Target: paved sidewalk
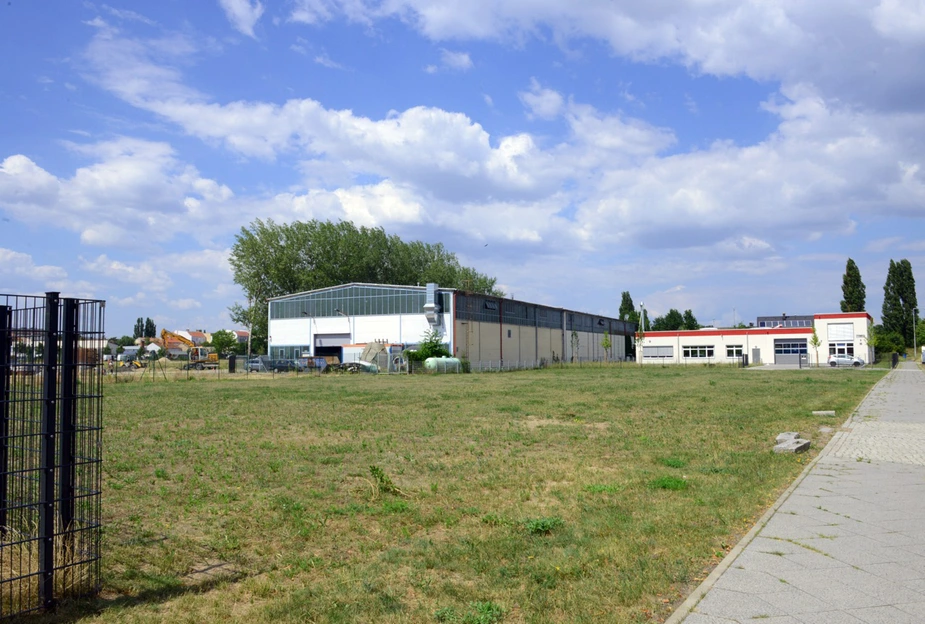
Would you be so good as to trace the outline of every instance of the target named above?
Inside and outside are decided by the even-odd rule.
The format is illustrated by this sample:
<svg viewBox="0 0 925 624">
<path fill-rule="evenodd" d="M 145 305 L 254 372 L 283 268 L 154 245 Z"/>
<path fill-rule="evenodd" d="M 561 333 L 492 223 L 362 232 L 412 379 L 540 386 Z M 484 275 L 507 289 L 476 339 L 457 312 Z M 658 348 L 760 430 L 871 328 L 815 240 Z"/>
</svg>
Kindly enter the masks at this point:
<svg viewBox="0 0 925 624">
<path fill-rule="evenodd" d="M 925 375 L 911 362 L 905 362 L 881 380 L 798 482 L 787 492 L 764 526 L 750 534 L 667 622 L 689 624 L 765 623 L 770 624 L 920 624 L 925 622 Z M 702 595 L 702 599 L 690 610 L 690 605 Z"/>
</svg>

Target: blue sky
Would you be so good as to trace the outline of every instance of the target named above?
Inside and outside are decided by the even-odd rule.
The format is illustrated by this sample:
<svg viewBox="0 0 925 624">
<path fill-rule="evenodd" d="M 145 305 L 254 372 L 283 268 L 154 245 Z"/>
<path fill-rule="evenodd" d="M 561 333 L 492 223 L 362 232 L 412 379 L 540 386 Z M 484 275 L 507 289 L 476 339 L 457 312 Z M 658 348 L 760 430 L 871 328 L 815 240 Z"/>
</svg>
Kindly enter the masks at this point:
<svg viewBox="0 0 925 624">
<path fill-rule="evenodd" d="M 0 9 L 0 193 L 0 292 L 44 293 L 107 299 L 107 334 L 129 334 L 136 317 L 150 317 L 167 328 L 232 328 L 226 308 L 243 297 L 226 262 L 235 234 L 254 220 L 344 219 L 410 238 L 442 243 L 517 298 L 616 316 L 624 289 L 657 316 L 672 307 L 692 310 L 702 323 L 753 320 L 757 315 L 838 311 L 846 258 L 857 261 L 867 288 L 867 309 L 878 318 L 889 259 L 907 258 L 925 280 L 925 5 L 920 0 L 640 2 L 617 0 L 324 0 L 179 2 L 60 2 L 53 5 L 13 0 Z"/>
</svg>

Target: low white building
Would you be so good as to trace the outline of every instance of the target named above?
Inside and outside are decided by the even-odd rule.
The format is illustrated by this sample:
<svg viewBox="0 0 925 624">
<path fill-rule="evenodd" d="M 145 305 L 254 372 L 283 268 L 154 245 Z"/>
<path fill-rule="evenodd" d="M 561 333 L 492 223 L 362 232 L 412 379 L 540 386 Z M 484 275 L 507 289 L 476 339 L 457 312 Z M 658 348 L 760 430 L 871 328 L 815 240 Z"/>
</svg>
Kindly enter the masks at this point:
<svg viewBox="0 0 925 624">
<path fill-rule="evenodd" d="M 739 362 L 747 355 L 750 364 L 801 364 L 805 366 L 824 365 L 830 354 L 853 355 L 871 363 L 873 357 L 873 347 L 869 344 L 870 328 L 874 319 L 865 312 L 820 314 L 800 316 L 759 317 L 756 325 L 748 328 L 705 328 L 698 330 L 654 331 L 644 332 L 636 360 L 646 364 L 733 364 Z M 812 346 L 814 331 L 819 341 L 819 347 Z"/>
</svg>

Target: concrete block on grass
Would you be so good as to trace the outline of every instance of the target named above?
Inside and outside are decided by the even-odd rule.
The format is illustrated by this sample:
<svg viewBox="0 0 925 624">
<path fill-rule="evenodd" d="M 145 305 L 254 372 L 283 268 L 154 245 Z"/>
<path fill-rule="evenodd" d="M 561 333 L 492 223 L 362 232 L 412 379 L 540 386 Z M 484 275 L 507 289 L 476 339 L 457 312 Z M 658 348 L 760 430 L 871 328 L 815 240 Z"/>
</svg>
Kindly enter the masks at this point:
<svg viewBox="0 0 925 624">
<path fill-rule="evenodd" d="M 802 453 L 809 449 L 811 445 L 811 441 L 799 438 L 795 438 L 778 444 L 773 449 L 775 453 Z"/>
<path fill-rule="evenodd" d="M 829 416 L 834 417 L 836 414 L 834 410 L 823 410 L 819 411 L 813 411 L 812 414 L 814 416 Z"/>
<path fill-rule="evenodd" d="M 776 438 L 776 443 L 779 444 L 796 439 L 800 438 L 800 432 L 784 432 L 779 434 Z"/>
</svg>

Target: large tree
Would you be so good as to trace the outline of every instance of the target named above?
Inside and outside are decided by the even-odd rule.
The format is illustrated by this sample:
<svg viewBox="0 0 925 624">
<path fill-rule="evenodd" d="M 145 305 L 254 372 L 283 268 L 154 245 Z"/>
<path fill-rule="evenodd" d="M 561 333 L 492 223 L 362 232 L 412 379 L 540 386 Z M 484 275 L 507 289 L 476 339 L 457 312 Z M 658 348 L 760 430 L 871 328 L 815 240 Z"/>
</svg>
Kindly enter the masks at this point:
<svg viewBox="0 0 925 624">
<path fill-rule="evenodd" d="M 651 328 L 652 331 L 669 331 L 681 329 L 684 327 L 684 316 L 676 309 L 672 308 L 663 316 L 657 317 L 652 321 Z"/>
<path fill-rule="evenodd" d="M 144 337 L 144 320 L 140 317 L 136 320 L 133 331 L 133 338 L 139 338 Z"/>
<path fill-rule="evenodd" d="M 635 308 L 632 298 L 629 291 L 623 291 L 621 295 L 621 303 L 619 309 L 619 319 L 621 320 L 633 322 L 638 322 L 638 312 Z"/>
<path fill-rule="evenodd" d="M 283 224 L 257 219 L 237 235 L 230 257 L 235 282 L 241 286 L 248 298 L 248 305 L 235 304 L 230 310 L 232 320 L 252 328 L 252 351 L 265 351 L 267 338 L 267 298 L 355 282 L 398 284 L 420 284 L 435 282 L 443 286 L 502 296 L 495 279 L 460 264 L 457 257 L 440 243 L 432 244 L 416 241 L 406 243 L 397 236 L 387 235 L 382 228 L 357 227 L 349 222 L 308 221 Z"/>
<path fill-rule="evenodd" d="M 907 346 L 913 345 L 913 309 L 917 309 L 917 300 L 911 264 L 906 258 L 898 262 L 891 260 L 886 281 L 884 285 L 884 299 L 882 309 L 881 319 L 884 332 L 889 333 L 894 332 L 902 336 Z"/>
<path fill-rule="evenodd" d="M 695 316 L 693 315 L 692 310 L 689 309 L 684 311 L 683 316 L 683 323 L 682 328 L 686 330 L 695 330 L 700 329 L 700 325 Z"/>
<path fill-rule="evenodd" d="M 849 258 L 847 261 L 842 288 L 844 299 L 840 302 L 841 312 L 860 312 L 865 310 L 866 296 L 866 289 L 861 277 L 860 271 L 853 259 Z"/>
<path fill-rule="evenodd" d="M 154 322 L 151 318 L 146 318 L 144 326 L 144 338 L 152 338 L 156 337 L 156 326 Z"/>
<path fill-rule="evenodd" d="M 222 356 L 226 356 L 230 354 L 236 353 L 238 342 L 234 333 L 226 330 L 219 330 L 212 333 L 211 346 Z"/>
</svg>

